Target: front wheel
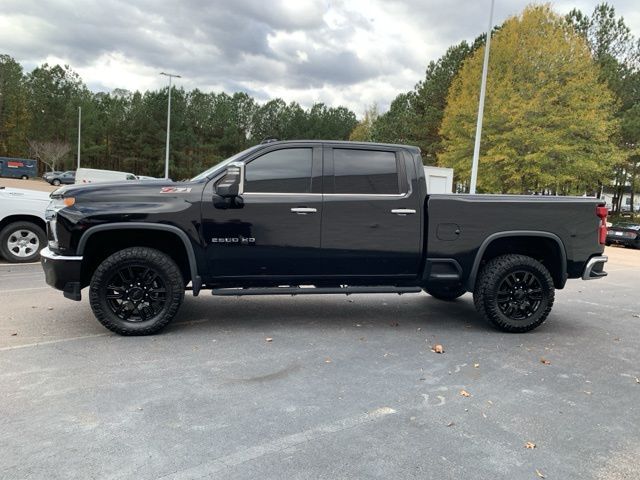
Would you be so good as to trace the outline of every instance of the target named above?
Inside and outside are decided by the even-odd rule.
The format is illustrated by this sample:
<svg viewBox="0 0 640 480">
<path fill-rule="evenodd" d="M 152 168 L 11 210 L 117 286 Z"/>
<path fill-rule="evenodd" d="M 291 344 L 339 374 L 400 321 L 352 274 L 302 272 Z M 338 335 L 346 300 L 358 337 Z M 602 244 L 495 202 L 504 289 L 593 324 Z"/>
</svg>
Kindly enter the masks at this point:
<svg viewBox="0 0 640 480">
<path fill-rule="evenodd" d="M 43 229 L 34 223 L 26 221 L 15 222 L 10 224 L 0 231 L 0 252 L 7 261 L 13 263 L 28 263 L 38 260 L 40 250 L 46 246 L 46 235 Z"/>
<path fill-rule="evenodd" d="M 143 247 L 134 247 L 119 251 L 111 255 L 99 265 L 92 277 L 89 292 L 90 304 L 96 318 L 108 329 L 122 335 L 149 335 L 160 331 L 173 319 L 183 301 L 185 286 L 181 271 L 171 257 L 155 249 Z"/>
<path fill-rule="evenodd" d="M 474 302 L 477 310 L 487 321 L 500 330 L 507 332 L 519 333 L 533 330 L 545 321 L 553 305 L 555 290 L 552 278 L 546 267 L 536 260 L 528 256 L 511 254 L 494 258 L 486 264 L 479 275 L 474 293 Z"/>
<path fill-rule="evenodd" d="M 52 180 L 51 184 L 55 186 L 59 186 L 61 185 L 61 181 L 59 179 L 56 179 Z"/>
</svg>

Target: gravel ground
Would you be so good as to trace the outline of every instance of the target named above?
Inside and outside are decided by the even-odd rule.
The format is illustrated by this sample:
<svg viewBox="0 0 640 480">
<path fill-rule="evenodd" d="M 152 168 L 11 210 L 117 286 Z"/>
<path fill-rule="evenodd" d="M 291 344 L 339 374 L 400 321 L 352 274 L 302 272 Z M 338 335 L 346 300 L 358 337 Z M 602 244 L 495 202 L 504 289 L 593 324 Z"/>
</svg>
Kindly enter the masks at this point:
<svg viewBox="0 0 640 480">
<path fill-rule="evenodd" d="M 530 334 L 510 335 L 494 331 L 476 317 L 470 294 L 448 304 L 425 295 L 384 295 L 216 298 L 188 296 L 174 323 L 160 336 L 127 339 L 107 332 L 94 320 L 86 299 L 76 304 L 45 285 L 39 265 L 0 265 L 0 478 L 265 479 L 421 478 L 448 479 L 624 479 L 640 479 L 640 299 L 640 251 L 608 247 L 610 276 L 593 282 L 572 281 L 557 295 L 555 308 L 545 324 Z M 434 344 L 443 344 L 443 355 L 430 351 Z"/>
</svg>

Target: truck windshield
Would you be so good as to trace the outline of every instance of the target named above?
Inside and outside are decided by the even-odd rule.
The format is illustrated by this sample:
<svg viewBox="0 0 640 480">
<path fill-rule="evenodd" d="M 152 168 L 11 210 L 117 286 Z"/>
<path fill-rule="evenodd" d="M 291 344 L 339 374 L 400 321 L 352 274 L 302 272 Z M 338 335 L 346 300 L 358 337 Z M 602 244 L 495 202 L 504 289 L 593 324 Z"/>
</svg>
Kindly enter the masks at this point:
<svg viewBox="0 0 640 480">
<path fill-rule="evenodd" d="M 232 156 L 224 160 L 205 171 L 192 178 L 191 181 L 197 181 L 202 180 L 215 174 L 224 169 L 228 164 L 249 153 L 257 149 L 261 145 L 255 145 Z"/>
</svg>

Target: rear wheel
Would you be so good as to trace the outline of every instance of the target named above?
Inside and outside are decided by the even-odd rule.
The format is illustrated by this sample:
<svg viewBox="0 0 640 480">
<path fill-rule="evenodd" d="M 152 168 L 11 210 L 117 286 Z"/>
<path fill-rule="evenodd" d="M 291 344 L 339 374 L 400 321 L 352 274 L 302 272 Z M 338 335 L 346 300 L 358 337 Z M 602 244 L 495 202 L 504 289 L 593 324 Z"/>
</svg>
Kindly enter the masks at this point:
<svg viewBox="0 0 640 480">
<path fill-rule="evenodd" d="M 440 300 L 449 301 L 455 300 L 466 293 L 466 289 L 462 286 L 456 285 L 430 285 L 429 287 L 425 287 L 424 291 L 433 297 Z"/>
<path fill-rule="evenodd" d="M 116 252 L 101 263 L 92 277 L 89 294 L 91 307 L 96 317 L 106 328 L 122 335 L 149 335 L 160 331 L 174 318 L 184 298 L 184 280 L 178 266 L 169 256 L 155 249 L 143 247 L 133 247 Z"/>
<path fill-rule="evenodd" d="M 28 180 L 29 177 L 26 175 L 22 175 L 20 178 L 23 180 Z"/>
<path fill-rule="evenodd" d="M 34 223 L 23 221 L 10 224 L 0 231 L 0 252 L 5 259 L 12 263 L 27 263 L 35 261 L 39 258 L 39 251 L 46 246 L 46 235 L 42 228 Z"/>
<path fill-rule="evenodd" d="M 498 257 L 493 259 L 486 264 L 479 275 L 474 293 L 474 301 L 477 311 L 490 323 L 495 327 L 506 332 L 526 332 L 534 329 L 544 322 L 553 306 L 555 290 L 552 278 L 548 270 L 538 261 L 528 256 L 511 254 Z"/>
</svg>

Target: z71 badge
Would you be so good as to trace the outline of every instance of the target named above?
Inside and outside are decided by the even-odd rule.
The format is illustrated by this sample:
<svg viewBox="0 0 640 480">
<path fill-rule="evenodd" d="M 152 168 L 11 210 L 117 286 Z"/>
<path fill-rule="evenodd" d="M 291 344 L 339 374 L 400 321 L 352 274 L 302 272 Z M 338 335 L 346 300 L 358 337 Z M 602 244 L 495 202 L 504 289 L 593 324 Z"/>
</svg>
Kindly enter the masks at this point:
<svg viewBox="0 0 640 480">
<path fill-rule="evenodd" d="M 187 193 L 191 192 L 191 188 L 189 187 L 162 187 L 160 191 L 160 193 Z"/>
<path fill-rule="evenodd" d="M 217 238 L 212 238 L 211 241 L 212 243 L 225 244 L 235 244 L 246 245 L 255 243 L 255 238 L 243 237 L 221 237 Z"/>
</svg>

